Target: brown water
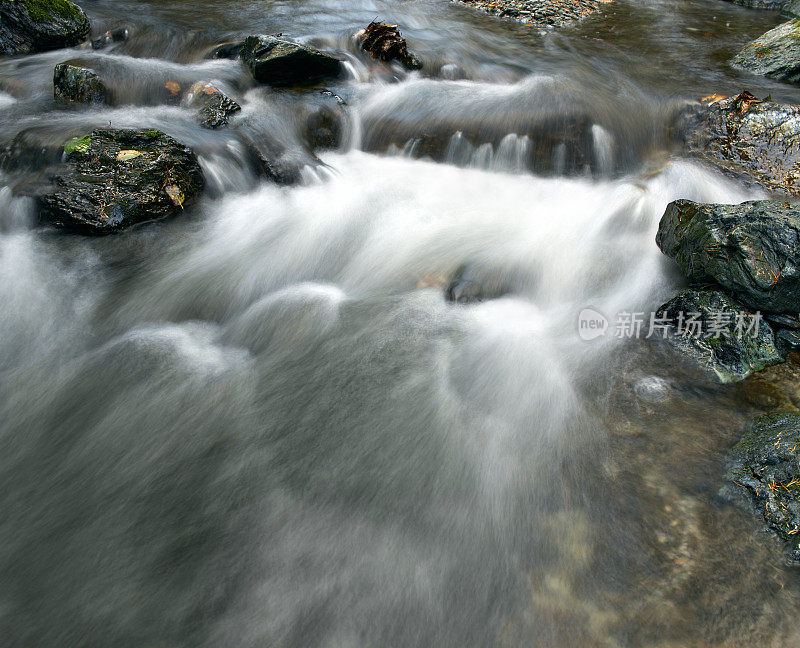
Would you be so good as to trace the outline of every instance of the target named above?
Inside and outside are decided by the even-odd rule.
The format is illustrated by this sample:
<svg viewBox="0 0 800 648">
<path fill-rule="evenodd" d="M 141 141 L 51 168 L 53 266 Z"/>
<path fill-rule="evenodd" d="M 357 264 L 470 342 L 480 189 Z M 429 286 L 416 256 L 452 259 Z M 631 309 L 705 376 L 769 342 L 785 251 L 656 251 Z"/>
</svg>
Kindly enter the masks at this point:
<svg viewBox="0 0 800 648">
<path fill-rule="evenodd" d="M 725 456 L 754 410 L 734 387 L 722 387 L 647 340 L 579 340 L 576 322 L 580 309 L 649 312 L 680 289 L 681 277 L 654 245 L 655 228 L 667 202 L 676 198 L 736 202 L 758 194 L 673 153 L 665 133 L 672 116 L 687 99 L 745 90 L 798 104 L 799 90 L 734 71 L 725 63 L 743 43 L 779 22 L 775 13 L 752 12 L 718 1 L 616 3 L 580 26 L 544 36 L 443 1 L 150 2 L 86 0 L 96 31 L 127 25 L 132 38 L 114 50 L 51 53 L 0 62 L 1 141 L 25 130 L 34 141 L 55 145 L 96 125 L 159 127 L 197 149 L 209 182 L 210 193 L 191 214 L 116 236 L 89 240 L 33 227 L 31 202 L 23 194 L 37 174 L 23 167 L 0 178 L 0 646 L 266 647 L 483 646 L 719 647 L 800 645 L 796 621 L 800 579 L 784 567 L 780 546 L 759 530 L 758 521 L 721 499 Z M 241 130 L 303 156 L 302 117 L 320 97 L 254 87 L 237 62 L 203 60 L 211 45 L 252 32 L 281 33 L 339 51 L 349 60 L 350 76 L 330 88 L 349 101 L 346 142 L 295 188 L 276 188 L 252 176 L 236 137 Z M 423 74 L 388 73 L 356 55 L 348 36 L 377 16 L 398 24 L 427 66 Z M 160 95 L 166 80 L 186 85 L 199 78 L 223 83 L 244 107 L 228 131 L 208 132 L 196 126 L 193 111 Z M 121 101 L 115 108 L 67 109 L 52 101 L 52 67 L 76 55 L 101 70 Z M 440 283 L 466 262 L 478 278 L 500 280 L 510 291 L 505 297 L 465 307 L 446 303 Z M 419 158 L 419 135 L 436 129 L 450 137 L 443 164 Z M 577 122 L 589 125 L 580 163 L 560 154 Z M 544 124 L 553 131 L 547 157 L 525 133 Z M 464 147 L 457 132 L 487 133 L 487 146 Z"/>
</svg>

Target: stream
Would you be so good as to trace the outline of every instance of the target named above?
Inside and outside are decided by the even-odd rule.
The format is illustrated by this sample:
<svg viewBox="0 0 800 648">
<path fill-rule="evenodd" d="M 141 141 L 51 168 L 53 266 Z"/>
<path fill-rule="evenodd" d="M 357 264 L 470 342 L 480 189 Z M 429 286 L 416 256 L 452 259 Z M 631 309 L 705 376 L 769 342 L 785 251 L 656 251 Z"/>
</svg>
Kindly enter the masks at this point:
<svg viewBox="0 0 800 648">
<path fill-rule="evenodd" d="M 780 22 L 776 13 L 747 10 L 719 0 L 617 0 L 580 24 L 547 34 L 442 0 L 171 0 L 82 0 L 95 34 L 125 25 L 131 38 L 109 50 L 82 49 L 0 59 L 0 145 L 22 133 L 51 146 L 98 127 L 159 128 L 196 150 L 208 188 L 199 204 L 173 219 L 105 237 L 84 237 L 37 227 L 26 187 L 42 180 L 32 168 L 0 171 L 0 646 L 50 648 L 388 648 L 543 647 L 662 648 L 787 647 L 800 645 L 800 581 L 752 517 L 721 498 L 725 456 L 756 409 L 736 389 L 687 367 L 657 341 L 614 336 L 614 314 L 653 311 L 683 287 L 681 275 L 654 243 L 659 220 L 670 200 L 736 203 L 765 195 L 678 154 L 668 141 L 670 122 L 687 100 L 744 91 L 800 105 L 800 89 L 733 70 L 726 62 L 748 41 Z M 305 115 L 329 96 L 256 86 L 239 61 L 205 59 L 212 46 L 253 33 L 278 33 L 345 56 L 348 75 L 327 87 L 346 102 L 341 145 L 305 167 L 299 186 L 281 187 L 255 176 L 236 133 L 275 143 L 302 162 L 309 155 L 302 136 Z M 67 107 L 52 100 L 53 66 L 74 57 L 101 70 L 116 98 L 115 106 Z M 397 24 L 426 69 L 402 74 L 359 55 L 350 36 L 376 18 Z M 163 93 L 168 81 L 184 86 L 210 79 L 234 94 L 243 107 L 228 129 L 203 130 L 191 109 Z M 454 304 L 443 297 L 448 281 L 464 266 L 478 282 L 501 284 L 503 295 L 477 303 Z M 588 307 L 612 319 L 607 335 L 586 342 L 578 335 L 578 313 Z M 486 136 L 484 146 L 468 143 L 467 133 Z"/>
</svg>

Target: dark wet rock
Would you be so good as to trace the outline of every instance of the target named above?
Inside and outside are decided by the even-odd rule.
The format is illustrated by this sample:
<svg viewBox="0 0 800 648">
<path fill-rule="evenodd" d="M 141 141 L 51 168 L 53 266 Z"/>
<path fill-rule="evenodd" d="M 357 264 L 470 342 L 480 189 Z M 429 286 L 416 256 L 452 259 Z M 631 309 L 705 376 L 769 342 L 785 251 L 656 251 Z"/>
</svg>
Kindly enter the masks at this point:
<svg viewBox="0 0 800 648">
<path fill-rule="evenodd" d="M 396 61 L 411 70 L 419 70 L 423 65 L 408 49 L 406 41 L 401 35 L 396 25 L 390 25 L 385 23 L 373 22 L 355 36 L 359 48 L 371 55 L 373 59 L 379 60 L 385 63 Z"/>
<path fill-rule="evenodd" d="M 800 413 L 775 413 L 760 417 L 751 425 L 742 439 L 729 454 L 729 469 L 726 476 L 731 485 L 722 489 L 722 494 L 762 518 L 768 529 L 782 540 L 787 550 L 787 559 L 792 564 L 800 566 Z"/>
<path fill-rule="evenodd" d="M 781 16 L 787 18 L 800 18 L 800 0 L 792 0 L 784 4 L 781 11 Z"/>
<path fill-rule="evenodd" d="M 40 219 L 55 226 L 88 234 L 103 234 L 120 230 L 139 223 L 164 218 L 180 211 L 198 196 L 204 185 L 204 177 L 193 151 L 158 130 L 94 130 L 90 135 L 70 140 L 64 147 L 66 163 L 55 178 L 52 190 L 39 198 Z"/>
<path fill-rule="evenodd" d="M 63 154 L 63 142 L 56 142 L 50 133 L 40 128 L 31 128 L 20 132 L 9 142 L 0 149 L 0 166 L 3 170 L 13 172 L 23 170 L 28 171 L 45 169 L 59 163 Z"/>
<path fill-rule="evenodd" d="M 656 238 L 659 248 L 668 256 L 675 258 L 691 283 L 714 281 L 749 307 L 775 313 L 797 313 L 800 307 L 800 210 L 790 203 L 775 201 L 750 201 L 738 205 L 702 204 L 680 199 L 670 204 L 661 220 Z"/>
<path fill-rule="evenodd" d="M 454 278 L 450 281 L 445 290 L 445 300 L 460 304 L 468 304 L 480 302 L 500 297 L 508 292 L 508 288 L 500 278 L 489 273 L 483 272 L 473 266 L 465 265 L 457 270 Z"/>
<path fill-rule="evenodd" d="M 0 54 L 15 55 L 39 52 L 75 46 L 84 41 L 90 33 L 90 21 L 81 8 L 67 0 L 0 0 Z"/>
<path fill-rule="evenodd" d="M 754 372 L 783 360 L 776 347 L 772 330 L 768 323 L 725 294 L 718 291 L 687 289 L 658 309 L 658 318 L 652 334 L 657 338 L 664 338 L 670 346 L 699 367 L 716 375 L 720 381 L 725 383 L 739 381 Z"/>
<path fill-rule="evenodd" d="M 111 45 L 123 42 L 127 40 L 129 36 L 129 29 L 122 27 L 107 31 L 105 33 L 91 41 L 91 45 L 92 49 L 97 50 L 103 49 Z"/>
<path fill-rule="evenodd" d="M 749 43 L 732 60 L 733 66 L 780 81 L 795 83 L 800 82 L 800 20 L 794 19 L 767 32 L 757 39 Z"/>
<path fill-rule="evenodd" d="M 303 137 L 307 145 L 313 150 L 335 149 L 341 145 L 346 126 L 347 118 L 345 111 L 347 104 L 341 97 L 328 90 L 322 90 L 319 96 L 319 101 L 308 107 L 302 120 L 303 124 Z"/>
<path fill-rule="evenodd" d="M 303 86 L 314 85 L 323 81 L 339 77 L 342 71 L 341 61 L 335 57 L 322 51 L 275 36 L 250 36 L 245 40 L 239 55 L 257 82 L 275 86 Z"/>
<path fill-rule="evenodd" d="M 215 129 L 228 125 L 230 116 L 242 110 L 237 102 L 226 95 L 216 86 L 208 82 L 197 82 L 192 86 L 187 95 L 187 102 L 190 106 L 199 108 L 199 117 L 200 125 L 209 129 Z"/>
<path fill-rule="evenodd" d="M 800 196 L 800 108 L 757 98 L 746 91 L 734 97 L 713 96 L 689 107 L 679 116 L 676 126 L 678 137 L 683 140 L 686 153 L 695 156 L 742 181 L 762 187 L 772 192 Z"/>
<path fill-rule="evenodd" d="M 800 350 L 800 331 L 789 329 L 780 329 L 776 335 L 776 346 L 781 354 L 785 355 L 792 351 Z"/>
<path fill-rule="evenodd" d="M 728 1 L 741 6 L 753 9 L 766 10 L 775 10 L 783 8 L 788 2 L 788 0 L 728 0 Z"/>
<path fill-rule="evenodd" d="M 487 14 L 509 19 L 542 29 L 561 27 L 580 20 L 596 12 L 610 0 L 457 0 Z"/>
<path fill-rule="evenodd" d="M 215 59 L 225 59 L 234 60 L 239 58 L 245 41 L 234 41 L 221 44 L 215 47 L 207 54 L 206 58 Z"/>
<path fill-rule="evenodd" d="M 314 154 L 302 149 L 285 147 L 275 141 L 270 141 L 256 133 L 248 133 L 246 129 L 239 135 L 247 153 L 251 169 L 258 176 L 262 177 L 282 186 L 290 186 L 298 184 L 303 180 L 303 170 L 307 167 L 312 168 L 325 165 Z"/>
<path fill-rule="evenodd" d="M 104 103 L 107 99 L 107 90 L 99 75 L 94 70 L 66 61 L 55 66 L 54 73 L 54 97 L 62 101 L 82 103 Z"/>
</svg>

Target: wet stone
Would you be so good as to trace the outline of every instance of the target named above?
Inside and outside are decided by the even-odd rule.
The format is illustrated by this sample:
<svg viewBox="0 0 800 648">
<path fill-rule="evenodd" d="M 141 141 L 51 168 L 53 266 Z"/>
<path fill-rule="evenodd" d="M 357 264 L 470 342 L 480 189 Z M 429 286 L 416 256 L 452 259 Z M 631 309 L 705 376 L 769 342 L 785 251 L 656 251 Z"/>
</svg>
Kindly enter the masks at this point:
<svg viewBox="0 0 800 648">
<path fill-rule="evenodd" d="M 792 83 L 800 83 L 800 19 L 794 19 L 767 32 L 757 39 L 747 44 L 731 63 L 736 67 L 777 80 Z"/>
<path fill-rule="evenodd" d="M 16 55 L 47 51 L 80 45 L 90 34 L 90 21 L 82 9 L 68 0 L 5 0 L 0 3 L 0 54 Z"/>
<path fill-rule="evenodd" d="M 94 70 L 69 62 L 57 64 L 54 70 L 54 98 L 64 101 L 79 103 L 104 103 L 107 99 L 107 90 L 99 75 Z"/>
<path fill-rule="evenodd" d="M 776 201 L 750 201 L 736 205 L 695 203 L 687 200 L 678 200 L 669 204 L 659 225 L 656 241 L 662 252 L 676 260 L 691 283 L 716 282 L 750 308 L 776 313 L 797 313 L 800 302 L 800 210 L 792 203 Z"/>
<path fill-rule="evenodd" d="M 396 25 L 390 25 L 385 23 L 373 22 L 355 36 L 361 50 L 370 54 L 372 58 L 386 63 L 396 61 L 411 70 L 421 69 L 422 64 L 408 49 L 406 41 L 401 35 Z"/>
<path fill-rule="evenodd" d="M 729 468 L 727 475 L 730 485 L 722 490 L 722 494 L 762 518 L 770 532 L 774 533 L 786 546 L 787 561 L 795 566 L 800 564 L 800 413 L 777 413 L 763 416 L 754 422 L 739 443 L 734 447 L 729 456 Z"/>
<path fill-rule="evenodd" d="M 86 234 L 104 234 L 120 230 L 136 224 L 166 217 L 177 213 L 197 198 L 204 185 L 204 178 L 196 157 L 192 150 L 160 131 L 105 129 L 70 140 L 64 145 L 65 163 L 55 176 L 53 189 L 39 197 L 39 214 L 41 222 Z"/>
<path fill-rule="evenodd" d="M 187 102 L 190 106 L 199 108 L 198 117 L 201 126 L 210 129 L 215 129 L 228 125 L 230 117 L 241 110 L 241 106 L 237 102 L 226 95 L 216 86 L 209 82 L 197 82 L 192 86 L 187 94 Z"/>
<path fill-rule="evenodd" d="M 800 107 L 757 98 L 746 91 L 734 97 L 712 96 L 690 106 L 679 115 L 675 125 L 676 135 L 683 145 L 684 153 L 696 157 L 743 182 L 761 187 L 773 193 L 800 197 Z"/>
<path fill-rule="evenodd" d="M 687 289 L 658 309 L 658 317 L 665 327 L 653 334 L 658 338 L 664 335 L 664 341 L 690 363 L 707 372 L 716 376 L 719 381 L 725 383 L 736 382 L 765 367 L 782 362 L 783 358 L 776 348 L 772 329 L 768 323 L 725 294 L 718 291 Z"/>
</svg>

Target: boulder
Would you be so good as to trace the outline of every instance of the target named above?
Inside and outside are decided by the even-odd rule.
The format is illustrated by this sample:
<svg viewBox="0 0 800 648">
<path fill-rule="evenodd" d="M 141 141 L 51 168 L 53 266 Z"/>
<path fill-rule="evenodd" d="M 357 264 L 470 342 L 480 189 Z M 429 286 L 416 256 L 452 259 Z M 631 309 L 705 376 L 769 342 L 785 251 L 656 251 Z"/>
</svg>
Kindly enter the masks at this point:
<svg viewBox="0 0 800 648">
<path fill-rule="evenodd" d="M 342 98 L 329 90 L 323 90 L 313 105 L 308 106 L 302 119 L 303 127 L 303 139 L 312 150 L 336 149 L 341 145 L 346 127 L 347 119 L 345 111 L 347 104 Z"/>
<path fill-rule="evenodd" d="M 250 36 L 244 42 L 239 55 L 257 82 L 275 86 L 303 86 L 314 85 L 322 81 L 339 77 L 342 71 L 341 61 L 333 56 L 322 51 L 275 36 Z"/>
<path fill-rule="evenodd" d="M 214 84 L 207 82 L 197 82 L 192 86 L 187 94 L 186 101 L 189 106 L 199 108 L 198 116 L 201 127 L 212 129 L 216 129 L 227 125 L 231 115 L 241 111 L 241 107 L 237 102 L 226 95 Z"/>
<path fill-rule="evenodd" d="M 732 60 L 732 64 L 736 67 L 780 81 L 795 83 L 800 82 L 800 19 L 793 19 L 767 32 L 757 39 L 747 44 Z"/>
<path fill-rule="evenodd" d="M 0 54 L 15 55 L 39 52 L 75 46 L 85 41 L 90 32 L 90 21 L 82 9 L 68 0 L 0 0 Z"/>
<path fill-rule="evenodd" d="M 800 210 L 794 204 L 777 201 L 752 201 L 734 205 L 696 203 L 686 200 L 678 200 L 669 204 L 659 225 L 656 241 L 663 253 L 675 259 L 691 283 L 715 282 L 750 308 L 776 313 L 797 313 L 800 307 Z"/>
<path fill-rule="evenodd" d="M 784 4 L 781 10 L 781 16 L 785 18 L 800 18 L 800 0 L 793 0 Z"/>
<path fill-rule="evenodd" d="M 776 413 L 762 416 L 751 425 L 742 439 L 732 450 L 728 459 L 729 469 L 726 476 L 731 485 L 722 489 L 721 494 L 753 512 L 764 520 L 768 529 L 786 545 L 788 562 L 800 566 L 800 415 L 793 413 Z"/>
<path fill-rule="evenodd" d="M 718 291 L 687 289 L 658 309 L 656 324 L 651 332 L 656 338 L 663 337 L 669 346 L 700 368 L 713 374 L 723 383 L 735 382 L 767 366 L 778 363 L 783 360 L 775 345 L 772 329 L 757 313 L 752 313 L 730 297 Z"/>
<path fill-rule="evenodd" d="M 97 50 L 104 49 L 109 46 L 123 42 L 127 40 L 129 36 L 129 30 L 123 26 L 122 27 L 107 31 L 100 36 L 91 41 L 91 45 L 92 49 Z"/>
<path fill-rule="evenodd" d="M 408 50 L 406 40 L 400 35 L 397 26 L 373 21 L 364 29 L 359 32 L 355 37 L 360 49 L 369 54 L 375 59 L 386 63 L 396 61 L 412 71 L 422 68 L 422 63 L 412 54 Z"/>
<path fill-rule="evenodd" d="M 501 297 L 508 293 L 508 288 L 503 279 L 495 272 L 487 271 L 471 265 L 465 265 L 458 268 L 452 280 L 448 283 L 444 294 L 447 301 L 459 304 L 470 304 Z"/>
<path fill-rule="evenodd" d="M 159 130 L 135 130 L 105 129 L 68 141 L 64 147 L 65 165 L 55 176 L 52 190 L 39 198 L 40 220 L 58 227 L 89 234 L 103 234 L 120 230 L 139 223 L 164 218 L 180 211 L 198 196 L 204 185 L 203 174 L 193 151 Z"/>
<path fill-rule="evenodd" d="M 800 107 L 756 98 L 747 91 L 733 97 L 712 96 L 690 106 L 679 115 L 676 125 L 677 133 L 684 146 L 684 153 L 697 157 L 741 181 L 762 187 L 774 193 L 800 196 Z"/>
<path fill-rule="evenodd" d="M 107 99 L 107 90 L 100 77 L 94 70 L 68 62 L 55 65 L 54 74 L 54 97 L 62 101 L 82 103 L 104 103 Z"/>
</svg>

